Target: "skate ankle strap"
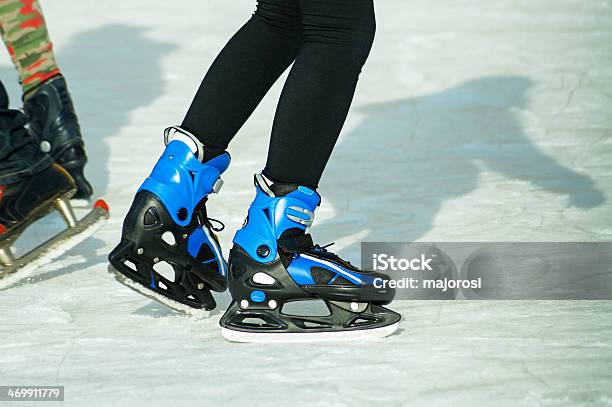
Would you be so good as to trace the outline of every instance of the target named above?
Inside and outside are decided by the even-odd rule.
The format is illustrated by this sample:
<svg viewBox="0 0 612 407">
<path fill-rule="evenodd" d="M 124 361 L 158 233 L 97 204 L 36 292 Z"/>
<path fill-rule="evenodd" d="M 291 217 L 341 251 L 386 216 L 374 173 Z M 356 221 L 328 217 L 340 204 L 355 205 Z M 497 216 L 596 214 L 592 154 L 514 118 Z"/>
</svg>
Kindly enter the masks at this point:
<svg viewBox="0 0 612 407">
<path fill-rule="evenodd" d="M 201 162 L 193 151 L 193 147 L 203 148 L 201 144 L 193 142 L 190 147 L 191 137 L 187 134 L 183 134 L 179 128 L 168 128 L 165 133 L 165 138 L 168 143 L 162 155 L 150 174 L 141 186 L 139 191 L 145 190 L 160 198 L 175 223 L 183 227 L 189 224 L 198 206 L 209 194 L 219 192 L 222 185 L 221 175 L 229 166 L 231 158 L 227 152 L 204 163 Z M 186 138 L 187 143 L 176 139 L 179 135 Z"/>
<path fill-rule="evenodd" d="M 314 220 L 314 216 L 315 216 L 314 212 L 302 207 L 293 205 L 285 208 L 285 213 L 286 217 L 290 220 L 306 227 L 307 228 L 311 226 Z"/>
</svg>

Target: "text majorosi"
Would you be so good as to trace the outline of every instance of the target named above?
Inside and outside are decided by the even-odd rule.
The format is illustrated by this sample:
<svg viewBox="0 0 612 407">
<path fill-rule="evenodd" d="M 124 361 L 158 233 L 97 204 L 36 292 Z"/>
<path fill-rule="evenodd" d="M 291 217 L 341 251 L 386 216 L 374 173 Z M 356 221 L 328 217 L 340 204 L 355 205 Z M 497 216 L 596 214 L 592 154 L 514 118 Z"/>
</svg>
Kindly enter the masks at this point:
<svg viewBox="0 0 612 407">
<path fill-rule="evenodd" d="M 422 254 L 418 257 L 412 258 L 397 258 L 394 256 L 382 253 L 384 254 L 373 254 L 372 258 L 373 262 L 373 271 L 406 271 L 410 270 L 415 271 L 432 271 L 430 264 L 433 260 L 433 258 L 429 258 Z"/>
</svg>

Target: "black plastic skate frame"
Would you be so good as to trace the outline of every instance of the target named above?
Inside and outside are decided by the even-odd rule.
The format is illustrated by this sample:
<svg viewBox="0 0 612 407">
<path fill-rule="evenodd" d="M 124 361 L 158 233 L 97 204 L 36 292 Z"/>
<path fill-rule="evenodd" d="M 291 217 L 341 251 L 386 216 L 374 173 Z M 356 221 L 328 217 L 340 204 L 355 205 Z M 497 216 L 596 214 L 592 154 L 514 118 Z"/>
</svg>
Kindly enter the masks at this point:
<svg viewBox="0 0 612 407">
<path fill-rule="evenodd" d="M 121 242 L 108 256 L 112 267 L 108 269 L 116 276 L 118 281 L 133 288 L 132 281 L 142 286 L 145 290 L 136 290 L 147 296 L 149 290 L 171 300 L 195 309 L 213 310 L 217 304 L 209 291 L 223 292 L 226 288 L 226 278 L 215 269 L 201 262 L 210 259 L 203 257 L 209 255 L 201 249 L 195 259 L 187 251 L 188 238 L 196 228 L 202 227 L 201 219 L 207 219 L 202 211 L 205 199 L 196 210 L 189 225 L 182 227 L 173 222 L 164 205 L 152 194 L 146 191 L 139 191 L 136 196 L 133 204 L 125 219 Z M 174 273 L 173 281 L 155 270 L 155 264 L 165 262 L 172 266 Z M 169 242 L 162 237 L 167 232 L 172 233 L 174 242 Z M 163 302 L 173 308 L 172 302 Z M 152 299 L 159 299 L 152 295 Z"/>
<path fill-rule="evenodd" d="M 400 321 L 401 315 L 382 307 L 393 299 L 394 292 L 384 289 L 374 289 L 364 290 L 364 287 L 333 286 L 319 287 L 298 286 L 289 275 L 280 259 L 264 264 L 259 263 L 250 258 L 239 246 L 235 245 L 230 254 L 229 279 L 229 287 L 234 300 L 220 321 L 221 326 L 228 329 L 248 333 L 312 333 L 366 330 L 386 327 Z M 322 298 L 328 308 L 330 314 L 321 316 L 303 316 L 283 313 L 283 306 L 289 302 Z M 249 294 L 254 290 L 264 290 L 268 298 L 262 303 L 249 302 Z M 253 275 L 262 272 L 276 280 L 271 284 L 263 285 L 254 281 Z"/>
</svg>

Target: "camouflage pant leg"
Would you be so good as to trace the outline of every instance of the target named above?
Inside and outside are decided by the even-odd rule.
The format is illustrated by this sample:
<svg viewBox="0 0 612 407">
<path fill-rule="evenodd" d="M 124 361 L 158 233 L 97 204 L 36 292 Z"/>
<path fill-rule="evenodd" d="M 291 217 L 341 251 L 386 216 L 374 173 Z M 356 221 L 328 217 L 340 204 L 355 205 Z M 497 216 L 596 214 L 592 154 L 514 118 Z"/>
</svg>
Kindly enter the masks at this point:
<svg viewBox="0 0 612 407">
<path fill-rule="evenodd" d="M 33 89 L 41 83 L 53 76 L 57 75 L 59 71 L 55 58 L 40 5 L 38 0 L 0 0 L 0 33 L 18 72 L 23 89 L 24 94 Z"/>
</svg>

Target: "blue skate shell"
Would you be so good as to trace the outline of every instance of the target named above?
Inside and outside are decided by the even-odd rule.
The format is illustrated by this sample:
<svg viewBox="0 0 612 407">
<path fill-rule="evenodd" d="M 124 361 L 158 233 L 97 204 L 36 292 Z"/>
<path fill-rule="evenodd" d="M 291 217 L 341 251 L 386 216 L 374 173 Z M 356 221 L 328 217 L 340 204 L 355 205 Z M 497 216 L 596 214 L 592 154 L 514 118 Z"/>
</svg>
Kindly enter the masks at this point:
<svg viewBox="0 0 612 407">
<path fill-rule="evenodd" d="M 275 197 L 267 194 L 256 181 L 256 196 L 248 211 L 248 223 L 236 233 L 233 242 L 243 248 L 251 258 L 260 263 L 267 263 L 273 261 L 277 255 L 277 240 L 286 229 L 295 228 L 304 230 L 308 227 L 298 220 L 310 223 L 314 212 L 320 203 L 320 196 L 315 191 L 305 187 L 301 187 L 283 197 Z M 294 281 L 299 285 L 312 285 L 316 284 L 311 272 L 313 266 L 326 269 L 337 275 L 327 284 L 333 284 L 334 280 L 340 276 L 356 285 L 372 285 L 374 280 L 372 277 L 346 268 L 331 261 L 307 254 L 300 254 L 291 261 L 287 270 Z M 266 251 L 257 251 L 261 246 L 265 246 L 270 250 L 266 256 L 261 256 Z"/>
<path fill-rule="evenodd" d="M 170 142 L 149 176 L 140 187 L 138 191 L 145 190 L 157 195 L 176 224 L 184 227 L 190 224 L 195 206 L 205 197 L 213 192 L 213 188 L 222 173 L 228 168 L 230 161 L 229 153 L 225 153 L 203 164 L 199 161 L 185 143 L 177 140 Z M 178 214 L 183 207 L 187 211 L 185 219 L 179 219 Z"/>
<path fill-rule="evenodd" d="M 264 192 L 260 186 L 256 184 L 256 196 L 248 211 L 248 223 L 236 233 L 233 241 L 245 250 L 251 258 L 261 263 L 273 262 L 277 255 L 277 240 L 286 229 L 297 228 L 305 230 L 307 226 L 291 218 L 297 218 L 309 222 L 313 218 L 299 209 L 306 210 L 313 214 L 320 202 L 320 196 L 314 191 L 305 187 L 301 187 L 283 197 L 270 196 Z M 266 246 L 269 250 L 269 254 L 263 257 L 256 250 L 261 246 Z"/>
</svg>

